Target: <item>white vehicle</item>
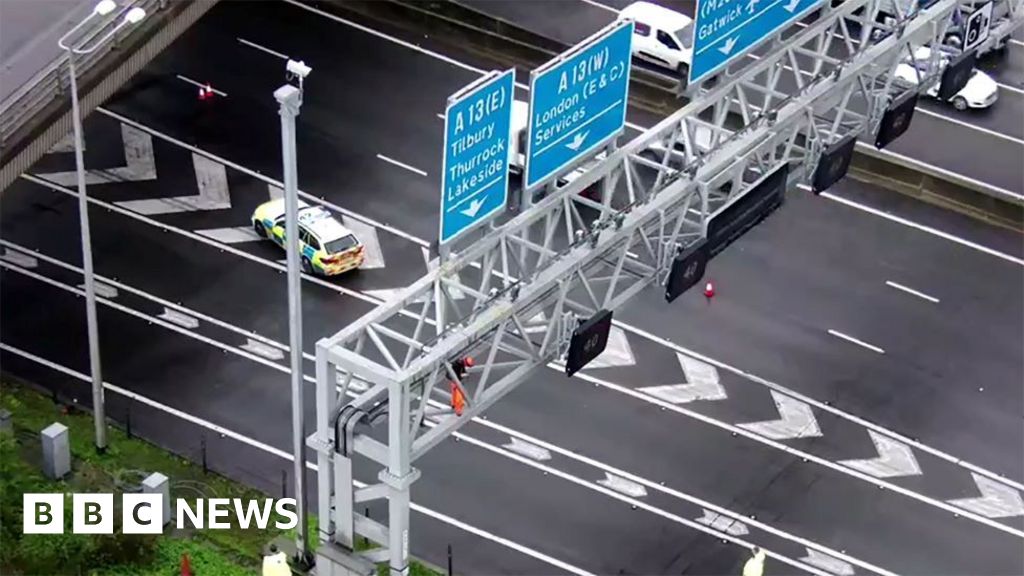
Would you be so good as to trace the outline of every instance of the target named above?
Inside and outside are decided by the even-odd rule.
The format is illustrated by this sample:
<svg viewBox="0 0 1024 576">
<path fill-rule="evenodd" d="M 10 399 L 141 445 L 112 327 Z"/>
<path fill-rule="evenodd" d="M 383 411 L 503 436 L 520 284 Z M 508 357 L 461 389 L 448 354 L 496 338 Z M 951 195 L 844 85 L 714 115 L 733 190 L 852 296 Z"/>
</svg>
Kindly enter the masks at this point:
<svg viewBox="0 0 1024 576">
<path fill-rule="evenodd" d="M 952 97 L 950 101 L 956 109 L 961 111 L 971 108 L 977 109 L 986 108 L 994 104 L 998 97 L 998 87 L 995 81 L 984 72 L 974 69 L 965 87 Z M 908 58 L 897 66 L 895 73 L 897 80 L 909 86 L 916 86 L 919 82 L 918 73 L 923 77 L 927 72 L 927 63 L 932 51 L 929 47 L 921 47 L 915 51 L 915 59 Z M 937 99 L 940 83 L 936 82 L 926 91 L 926 95 Z M 948 58 L 942 55 L 940 64 L 944 67 L 948 62 Z"/>
<path fill-rule="evenodd" d="M 693 20 L 687 16 L 656 4 L 640 1 L 629 5 L 620 11 L 619 19 L 630 19 L 635 22 L 632 43 L 632 56 L 672 70 L 685 77 L 692 62 L 693 37 L 694 31 Z"/>
</svg>

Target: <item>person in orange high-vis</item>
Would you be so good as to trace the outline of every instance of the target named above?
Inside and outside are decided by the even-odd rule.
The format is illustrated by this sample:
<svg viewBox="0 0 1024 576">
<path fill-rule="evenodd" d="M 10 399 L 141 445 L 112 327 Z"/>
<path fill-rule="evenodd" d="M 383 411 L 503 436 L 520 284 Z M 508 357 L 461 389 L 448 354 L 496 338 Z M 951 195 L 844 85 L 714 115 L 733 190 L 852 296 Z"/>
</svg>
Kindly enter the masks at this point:
<svg viewBox="0 0 1024 576">
<path fill-rule="evenodd" d="M 451 400 L 451 405 L 457 415 L 461 416 L 465 406 L 465 397 L 458 385 L 454 382 L 450 382 Z M 460 381 L 464 379 L 467 369 L 473 367 L 475 363 L 472 357 L 468 356 L 452 363 L 452 369 L 456 376 Z"/>
</svg>

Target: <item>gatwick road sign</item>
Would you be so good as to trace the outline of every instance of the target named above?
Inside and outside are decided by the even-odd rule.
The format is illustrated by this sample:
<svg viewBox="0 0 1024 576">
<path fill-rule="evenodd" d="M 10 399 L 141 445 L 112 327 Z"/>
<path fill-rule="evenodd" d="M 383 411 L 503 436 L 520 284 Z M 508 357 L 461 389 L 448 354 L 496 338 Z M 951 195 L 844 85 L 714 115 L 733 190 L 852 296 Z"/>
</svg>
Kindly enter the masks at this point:
<svg viewBox="0 0 1024 576">
<path fill-rule="evenodd" d="M 689 73 L 689 83 L 694 83 L 719 70 L 798 18 L 823 4 L 823 0 L 698 0 L 692 61 Z"/>
</svg>

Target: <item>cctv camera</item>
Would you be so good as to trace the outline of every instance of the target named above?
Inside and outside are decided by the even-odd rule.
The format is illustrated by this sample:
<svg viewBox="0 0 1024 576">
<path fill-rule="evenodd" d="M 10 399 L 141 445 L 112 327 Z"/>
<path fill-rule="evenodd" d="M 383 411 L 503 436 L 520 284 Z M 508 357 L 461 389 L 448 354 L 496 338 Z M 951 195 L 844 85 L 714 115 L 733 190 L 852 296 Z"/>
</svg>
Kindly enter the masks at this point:
<svg viewBox="0 0 1024 576">
<path fill-rule="evenodd" d="M 312 70 L 311 67 L 305 65 L 303 61 L 288 60 L 286 66 L 286 70 L 289 75 L 296 76 L 303 79 L 307 77 Z"/>
</svg>

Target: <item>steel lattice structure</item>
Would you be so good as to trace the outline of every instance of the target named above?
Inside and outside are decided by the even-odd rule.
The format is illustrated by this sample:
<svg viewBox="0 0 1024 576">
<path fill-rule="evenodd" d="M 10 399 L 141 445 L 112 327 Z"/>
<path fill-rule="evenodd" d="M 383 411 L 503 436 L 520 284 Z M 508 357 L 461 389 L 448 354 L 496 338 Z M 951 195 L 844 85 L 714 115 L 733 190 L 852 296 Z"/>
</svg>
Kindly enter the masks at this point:
<svg viewBox="0 0 1024 576">
<path fill-rule="evenodd" d="M 870 38 L 881 0 L 849 0 L 835 8 L 825 8 L 815 23 L 783 34 L 767 54 L 735 74 L 725 76 L 683 108 L 619 149 L 609 148 L 567 185 L 549 188 L 532 206 L 492 229 L 462 242 L 426 275 L 388 302 L 316 346 L 316 431 L 306 442 L 317 454 L 320 531 L 321 541 L 351 551 L 358 534 L 382 546 L 360 555 L 374 561 L 389 561 L 393 573 L 407 572 L 410 487 L 420 474 L 412 464 L 454 431 L 508 393 L 534 371 L 562 358 L 576 324 L 601 309 L 616 310 L 648 286 L 663 284 L 676 251 L 703 239 L 710 219 L 726 204 L 747 192 L 760 177 L 788 163 L 791 186 L 814 171 L 821 150 L 845 136 L 874 133 L 887 106 L 906 89 L 893 84 L 893 69 L 918 46 L 940 44 L 957 0 L 942 0 L 917 13 L 901 10 L 898 25 L 880 40 Z M 354 456 L 364 456 L 378 472 L 373 483 L 357 488 L 353 484 Z M 385 524 L 355 511 L 365 502 L 387 499 L 389 521 Z M 478 362 L 461 381 L 451 361 L 471 354 Z M 461 417 L 450 408 L 452 385 L 466 398 Z M 923 90 L 938 78 L 937 53 L 927 75 L 914 90 Z"/>
</svg>

